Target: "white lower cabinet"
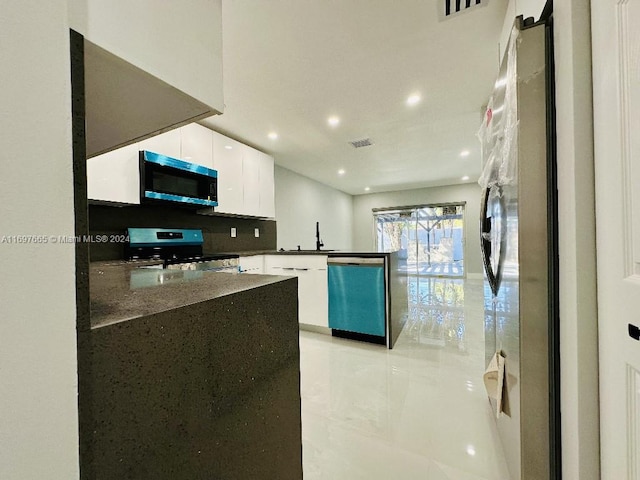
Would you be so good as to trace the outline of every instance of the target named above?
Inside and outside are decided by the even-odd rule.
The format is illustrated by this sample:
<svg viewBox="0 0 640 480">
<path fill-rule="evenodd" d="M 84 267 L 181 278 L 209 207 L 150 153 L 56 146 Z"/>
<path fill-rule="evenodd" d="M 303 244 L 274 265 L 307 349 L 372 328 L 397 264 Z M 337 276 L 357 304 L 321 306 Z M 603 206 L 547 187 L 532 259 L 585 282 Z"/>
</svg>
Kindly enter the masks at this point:
<svg viewBox="0 0 640 480">
<path fill-rule="evenodd" d="M 328 328 L 328 298 L 327 275 L 327 256 L 323 255 L 266 255 L 264 262 L 265 274 L 296 276 L 298 281 L 299 323 Z"/>
<path fill-rule="evenodd" d="M 323 270 L 317 269 L 303 270 L 298 273 L 299 287 L 300 323 L 324 327 L 328 327 L 328 299 L 327 276 L 326 266 Z"/>
<path fill-rule="evenodd" d="M 258 274 L 264 274 L 264 255 L 255 255 L 251 256 L 239 256 L 239 265 L 241 273 Z"/>
</svg>

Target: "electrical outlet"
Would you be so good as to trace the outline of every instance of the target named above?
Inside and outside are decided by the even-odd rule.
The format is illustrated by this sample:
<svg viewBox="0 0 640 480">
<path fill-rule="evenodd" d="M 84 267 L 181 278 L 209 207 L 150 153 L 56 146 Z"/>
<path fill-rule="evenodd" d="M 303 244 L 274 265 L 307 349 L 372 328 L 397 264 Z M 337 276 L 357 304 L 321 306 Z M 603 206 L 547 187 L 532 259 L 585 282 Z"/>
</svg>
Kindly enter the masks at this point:
<svg viewBox="0 0 640 480">
<path fill-rule="evenodd" d="M 236 238 L 237 236 L 237 229 L 235 227 L 231 227 L 231 234 L 230 234 L 232 238 Z"/>
<path fill-rule="evenodd" d="M 255 228 L 254 231 L 255 238 L 259 238 L 260 236 L 260 232 L 259 228 Z"/>
</svg>

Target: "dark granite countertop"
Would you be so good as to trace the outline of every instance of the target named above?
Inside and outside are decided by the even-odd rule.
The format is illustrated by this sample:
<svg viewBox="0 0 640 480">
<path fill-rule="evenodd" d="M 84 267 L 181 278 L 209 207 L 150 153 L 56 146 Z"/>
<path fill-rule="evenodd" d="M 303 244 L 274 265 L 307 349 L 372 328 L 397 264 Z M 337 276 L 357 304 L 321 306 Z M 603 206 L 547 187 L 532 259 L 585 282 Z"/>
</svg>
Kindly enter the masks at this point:
<svg viewBox="0 0 640 480">
<path fill-rule="evenodd" d="M 389 258 L 394 252 L 360 252 L 354 251 L 356 252 L 344 251 L 338 251 L 334 252 L 331 252 L 327 255 L 330 257 L 349 257 L 372 258 Z"/>
<path fill-rule="evenodd" d="M 269 255 L 279 253 L 275 250 L 254 250 L 253 251 L 249 251 L 227 252 L 221 252 L 224 253 L 232 253 L 237 254 L 240 256 L 246 256 L 265 255 Z"/>
<path fill-rule="evenodd" d="M 319 251 L 313 250 L 282 250 L 284 251 L 276 250 L 260 250 L 256 251 L 231 252 L 242 256 L 269 255 L 327 255 L 334 251 L 324 250 Z"/>
<path fill-rule="evenodd" d="M 91 329 L 119 322 L 178 308 L 285 280 L 290 280 L 290 277 L 267 275 L 248 275 L 202 271 L 165 270 L 154 268 L 143 268 L 158 265 L 158 261 L 140 261 L 134 262 L 116 261 L 91 263 L 90 271 Z"/>
<path fill-rule="evenodd" d="M 314 255 L 337 256 L 376 257 L 388 257 L 392 252 L 367 252 L 357 251 L 335 250 L 299 250 L 263 250 L 261 251 L 229 252 L 222 252 L 225 253 L 232 253 L 241 256 L 270 255 Z"/>
</svg>

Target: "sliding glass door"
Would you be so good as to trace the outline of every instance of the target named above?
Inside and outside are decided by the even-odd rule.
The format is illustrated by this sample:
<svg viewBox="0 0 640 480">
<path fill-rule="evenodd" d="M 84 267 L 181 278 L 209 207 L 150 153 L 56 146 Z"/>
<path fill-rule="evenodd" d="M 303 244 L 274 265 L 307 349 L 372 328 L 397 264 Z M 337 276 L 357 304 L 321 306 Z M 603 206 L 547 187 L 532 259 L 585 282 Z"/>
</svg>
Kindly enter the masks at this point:
<svg viewBox="0 0 640 480">
<path fill-rule="evenodd" d="M 387 251 L 399 251 L 402 258 L 406 259 L 407 271 L 410 274 L 455 277 L 464 277 L 464 203 L 454 204 L 427 205 L 374 211 L 377 250 L 382 252 Z"/>
</svg>

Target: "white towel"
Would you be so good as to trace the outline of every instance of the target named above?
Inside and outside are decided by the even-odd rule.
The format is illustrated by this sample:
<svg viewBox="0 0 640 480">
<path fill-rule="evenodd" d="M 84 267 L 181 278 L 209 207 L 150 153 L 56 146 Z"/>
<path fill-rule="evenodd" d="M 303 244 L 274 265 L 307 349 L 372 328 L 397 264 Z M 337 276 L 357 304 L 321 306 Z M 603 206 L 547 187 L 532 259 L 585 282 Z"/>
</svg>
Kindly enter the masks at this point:
<svg viewBox="0 0 640 480">
<path fill-rule="evenodd" d="M 501 352 L 496 352 L 492 358 L 483 376 L 484 384 L 489 397 L 496 400 L 496 416 L 499 417 L 501 413 L 509 414 L 507 379 L 506 366 L 505 358 Z"/>
</svg>

